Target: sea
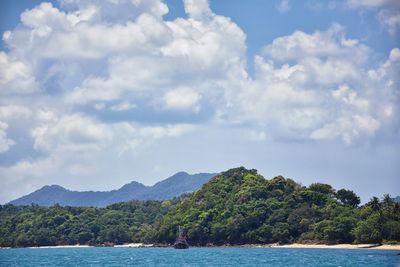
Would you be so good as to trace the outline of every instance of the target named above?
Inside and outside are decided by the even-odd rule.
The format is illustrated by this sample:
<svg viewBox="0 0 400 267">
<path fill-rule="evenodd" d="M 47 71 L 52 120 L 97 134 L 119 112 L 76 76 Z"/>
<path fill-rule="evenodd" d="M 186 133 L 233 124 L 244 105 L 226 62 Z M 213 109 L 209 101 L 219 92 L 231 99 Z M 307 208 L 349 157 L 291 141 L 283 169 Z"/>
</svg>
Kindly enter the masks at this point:
<svg viewBox="0 0 400 267">
<path fill-rule="evenodd" d="M 390 266 L 400 266 L 400 251 L 355 249 L 326 249 L 274 248 L 191 248 L 184 250 L 178 250 L 171 248 L 129 248 L 98 247 L 94 248 L 28 248 L 0 249 L 0 266 L 99 266 L 216 266 L 319 266 L 375 266 L 379 267 Z"/>
</svg>

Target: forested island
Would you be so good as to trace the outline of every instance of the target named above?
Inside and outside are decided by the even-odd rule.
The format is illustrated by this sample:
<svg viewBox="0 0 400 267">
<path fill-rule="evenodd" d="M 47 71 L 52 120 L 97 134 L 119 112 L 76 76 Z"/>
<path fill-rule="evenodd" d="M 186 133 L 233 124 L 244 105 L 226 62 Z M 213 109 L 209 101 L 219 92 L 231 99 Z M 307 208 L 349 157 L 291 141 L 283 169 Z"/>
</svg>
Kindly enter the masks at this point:
<svg viewBox="0 0 400 267">
<path fill-rule="evenodd" d="M 189 245 L 226 245 L 286 243 L 326 243 L 330 244 L 343 243 L 400 243 L 400 203 L 386 195 L 381 199 L 374 197 L 367 203 L 360 207 L 360 198 L 352 191 L 344 189 L 336 190 L 327 184 L 315 183 L 307 187 L 301 185 L 290 179 L 279 176 L 269 180 L 258 174 L 256 170 L 241 167 L 226 171 L 214 177 L 198 191 L 165 201 L 133 201 L 117 203 L 104 208 L 86 207 L 65 207 L 58 205 L 43 207 L 36 205 L 24 206 L 0 205 L 0 247 L 17 247 L 86 244 L 91 245 L 118 244 L 134 242 L 169 244 L 174 242 L 178 224 L 187 229 Z"/>
</svg>

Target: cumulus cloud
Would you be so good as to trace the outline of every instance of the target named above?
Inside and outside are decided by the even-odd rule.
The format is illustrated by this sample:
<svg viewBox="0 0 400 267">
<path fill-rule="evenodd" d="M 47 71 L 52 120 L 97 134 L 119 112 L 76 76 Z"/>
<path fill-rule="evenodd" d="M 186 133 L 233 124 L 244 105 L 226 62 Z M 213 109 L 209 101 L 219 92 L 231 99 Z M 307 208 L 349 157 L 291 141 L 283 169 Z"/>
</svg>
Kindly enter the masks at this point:
<svg viewBox="0 0 400 267">
<path fill-rule="evenodd" d="M 338 109 L 332 122 L 327 123 L 320 128 L 311 133 L 311 138 L 316 139 L 333 139 L 339 136 L 343 139 L 346 144 L 351 144 L 353 140 L 364 134 L 371 137 L 379 128 L 380 124 L 378 120 L 368 113 L 370 102 L 366 99 L 360 98 L 357 93 L 346 85 L 342 85 L 331 93 L 335 103 L 335 109 Z"/>
<path fill-rule="evenodd" d="M 6 122 L 2 123 L 1 136 L 2 151 L 6 151 L 15 142 L 5 134 L 10 121 L 24 142 L 37 152 L 42 157 L 36 159 L 30 155 L 2 168 L 3 177 L 17 176 L 23 178 L 35 172 L 38 176 L 51 176 L 55 170 L 77 173 L 83 164 L 90 170 L 89 158 L 103 159 L 107 155 L 121 156 L 166 138 L 172 138 L 189 133 L 194 126 L 190 123 L 176 121 L 136 122 L 121 118 L 116 121 L 103 120 L 100 112 L 111 111 L 117 115 L 133 109 L 138 113 L 142 112 L 138 107 L 147 107 L 159 113 L 160 109 L 155 103 L 161 103 L 162 109 L 185 113 L 190 109 L 194 115 L 199 110 L 202 91 L 210 93 L 214 99 L 223 94 L 209 87 L 232 76 L 245 75 L 245 36 L 241 29 L 228 18 L 212 14 L 207 1 L 184 1 L 188 17 L 167 21 L 162 18 L 168 11 L 168 7 L 161 0 L 74 1 L 76 0 L 61 1 L 61 8 L 56 8 L 50 3 L 43 3 L 21 14 L 21 25 L 3 35 L 3 39 L 10 51 L 0 53 L 0 93 L 8 96 L 16 94 L 32 94 L 30 103 L 22 96 L 1 100 L 0 118 Z M 30 107 L 25 111 L 24 106 Z"/>
<path fill-rule="evenodd" d="M 23 118 L 27 118 L 31 116 L 31 111 L 26 107 L 19 105 L 3 105 L 5 106 L 0 106 L 0 119 L 7 120 L 17 119 L 22 117 Z"/>
<path fill-rule="evenodd" d="M 34 148 L 46 151 L 52 151 L 60 149 L 78 152 L 82 150 L 95 149 L 100 149 L 99 144 L 108 142 L 112 138 L 112 134 L 105 124 L 95 122 L 94 120 L 78 114 L 73 114 L 60 117 L 55 117 L 55 115 L 49 114 L 43 114 L 44 119 L 42 124 L 32 130 L 32 136 L 34 140 Z"/>
<path fill-rule="evenodd" d="M 7 137 L 7 135 L 6 131 L 8 127 L 8 124 L 0 121 L 0 153 L 3 153 L 9 150 L 10 147 L 16 143 L 11 139 Z"/>
<path fill-rule="evenodd" d="M 287 36 L 279 37 L 273 40 L 272 44 L 267 46 L 263 50 L 263 54 L 269 56 L 277 61 L 298 60 L 310 57 L 317 57 L 323 59 L 334 57 L 338 57 L 345 58 L 359 62 L 365 61 L 367 56 L 368 48 L 357 40 L 346 38 L 344 29 L 340 24 L 334 23 L 326 31 L 315 31 L 314 33 L 310 34 L 300 31 L 296 31 L 292 34 Z"/>
<path fill-rule="evenodd" d="M 185 109 L 190 109 L 196 112 L 198 112 L 200 108 L 200 106 L 198 105 L 201 98 L 201 95 L 193 89 L 191 88 L 185 87 L 181 87 L 176 89 L 168 91 L 164 96 L 163 99 L 165 106 L 165 108 L 170 109 L 178 109 L 176 110 Z"/>
<path fill-rule="evenodd" d="M 396 0 L 347 0 L 348 6 L 352 8 L 359 8 L 376 11 L 378 20 L 383 27 L 392 35 L 396 34 L 400 27 L 400 2 Z"/>
<path fill-rule="evenodd" d="M 213 13 L 207 1 L 184 0 L 186 16 L 170 20 L 162 19 L 169 9 L 162 0 L 135 0 L 91 1 L 63 0 L 60 9 L 47 2 L 21 14 L 21 24 L 13 30 L 7 32 L 2 36 L 10 51 L 0 53 L 0 142 L 0 152 L 5 155 L 14 151 L 14 145 L 32 153 L 8 163 L 0 168 L 0 175 L 9 190 L 19 181 L 32 177 L 38 177 L 24 193 L 45 182 L 43 177 L 72 176 L 84 178 L 113 173 L 103 166 L 94 166 L 93 161 L 107 165 L 130 161 L 133 154 L 147 153 L 146 149 L 177 137 L 193 136 L 200 124 L 202 130 L 227 126 L 240 128 L 250 140 L 262 141 L 280 139 L 319 141 L 340 139 L 348 145 L 373 139 L 380 131 L 398 129 L 399 121 L 399 70 L 400 50 L 395 47 L 383 62 L 376 62 L 374 53 L 361 41 L 347 37 L 345 28 L 336 23 L 327 29 L 311 32 L 296 31 L 289 35 L 276 38 L 254 57 L 254 62 L 246 63 L 246 35 L 231 19 Z M 290 7 L 289 1 L 281 1 L 283 12 Z M 247 64 L 254 64 L 254 75 L 247 72 Z"/>
<path fill-rule="evenodd" d="M 17 59 L 11 57 L 4 52 L 0 51 L 0 95 L 15 94 L 21 94 L 32 93 L 38 89 L 36 84 L 34 75 L 30 66 L 23 62 Z"/>
<path fill-rule="evenodd" d="M 105 21 L 113 23 L 122 23 L 136 19 L 139 16 L 144 13 L 147 13 L 159 18 L 168 13 L 169 10 L 167 5 L 163 1 L 157 0 L 106 0 L 108 1 L 96 0 L 83 1 L 81 0 L 61 0 L 61 5 L 68 10 L 71 10 L 78 14 L 82 12 L 81 10 L 85 10 L 89 7 L 93 7 L 94 6 L 98 8 L 97 20 L 101 21 Z"/>
<path fill-rule="evenodd" d="M 52 86 L 65 87 L 65 80 L 71 86 L 66 90 L 65 98 L 69 103 L 83 105 L 95 101 L 113 101 L 123 97 L 151 97 L 158 91 L 181 86 L 197 86 L 202 83 L 209 83 L 229 76 L 245 76 L 245 35 L 237 25 L 227 18 L 213 14 L 210 10 L 207 1 L 184 1 L 189 19 L 179 18 L 173 21 L 164 21 L 147 9 L 125 23 L 100 23 L 94 13 L 101 12 L 85 5 L 80 12 L 63 12 L 46 3 L 25 12 L 23 17 L 35 18 L 23 20 L 24 28 L 13 31 L 6 42 L 14 51 L 35 56 L 35 61 L 42 62 L 40 72 L 48 74 L 45 81 L 57 80 Z M 51 29 L 45 34 L 32 38 L 40 28 Z M 31 43 L 30 47 L 19 47 L 18 43 Z M 93 16 L 83 15 L 89 7 Z M 55 64 L 62 60 L 63 65 Z M 62 79 L 58 78 L 62 72 Z"/>
<path fill-rule="evenodd" d="M 209 6 L 208 0 L 184 0 L 184 7 L 185 11 L 191 18 L 199 20 L 203 20 L 208 18 L 212 16 L 212 12 Z"/>
<path fill-rule="evenodd" d="M 370 138 L 384 125 L 388 123 L 388 117 L 382 114 L 393 114 L 392 108 L 398 106 L 398 79 L 394 72 L 398 69 L 398 65 L 391 63 L 391 58 L 397 58 L 397 48 L 392 50 L 387 62 L 382 63 L 378 69 L 365 69 L 365 63 L 369 60 L 371 51 L 357 40 L 347 39 L 344 30 L 339 24 L 334 24 L 325 31 L 317 31 L 310 34 L 299 31 L 287 36 L 279 37 L 263 49 L 263 53 L 255 58 L 256 79 L 250 80 L 235 93 L 230 95 L 231 110 L 224 112 L 233 116 L 232 120 L 245 122 L 249 120 L 265 127 L 267 134 L 278 138 L 301 139 L 314 139 L 319 140 L 341 138 L 347 145 L 363 137 Z"/>
</svg>

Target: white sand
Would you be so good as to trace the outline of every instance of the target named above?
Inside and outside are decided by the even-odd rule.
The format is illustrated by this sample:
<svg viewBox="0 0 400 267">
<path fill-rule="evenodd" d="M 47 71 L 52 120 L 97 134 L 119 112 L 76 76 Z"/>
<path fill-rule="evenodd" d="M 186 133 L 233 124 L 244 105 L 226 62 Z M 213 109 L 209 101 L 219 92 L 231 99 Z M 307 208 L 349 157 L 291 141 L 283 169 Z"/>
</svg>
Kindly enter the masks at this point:
<svg viewBox="0 0 400 267">
<path fill-rule="evenodd" d="M 142 243 L 127 243 L 129 244 L 118 245 L 114 245 L 114 247 L 126 247 L 133 248 L 144 247 L 144 244 Z"/>
<path fill-rule="evenodd" d="M 364 244 L 359 244 L 355 245 L 351 244 L 341 244 L 333 245 L 313 244 L 300 244 L 294 243 L 296 244 L 284 245 L 272 245 L 271 248 L 328 248 L 349 249 L 361 249 L 359 248 L 368 249 L 373 249 L 392 250 L 400 250 L 400 245 L 384 245 Z"/>
<path fill-rule="evenodd" d="M 27 247 L 30 248 L 89 248 L 94 246 L 84 245 L 60 245 L 58 246 L 48 246 L 32 247 Z"/>
</svg>

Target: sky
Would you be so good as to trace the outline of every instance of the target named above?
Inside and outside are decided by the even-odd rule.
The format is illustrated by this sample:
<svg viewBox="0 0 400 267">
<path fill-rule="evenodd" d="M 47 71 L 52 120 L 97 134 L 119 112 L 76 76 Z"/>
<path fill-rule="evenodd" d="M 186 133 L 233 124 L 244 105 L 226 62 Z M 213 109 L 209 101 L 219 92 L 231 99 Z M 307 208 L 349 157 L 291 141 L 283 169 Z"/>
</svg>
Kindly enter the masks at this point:
<svg viewBox="0 0 400 267">
<path fill-rule="evenodd" d="M 0 47 L 0 203 L 5 203 L 49 184 L 57 184 L 72 190 L 112 190 L 134 180 L 149 186 L 180 171 L 197 172 L 219 172 L 238 166 L 257 169 L 267 180 L 280 174 L 304 185 L 319 182 L 353 190 L 366 202 L 373 196 L 400 195 L 400 2 L 395 0 L 292 1 L 236 0 L 99 0 L 21 1 L 3 0 L 0 4 L 0 29 L 2 36 Z"/>
</svg>

